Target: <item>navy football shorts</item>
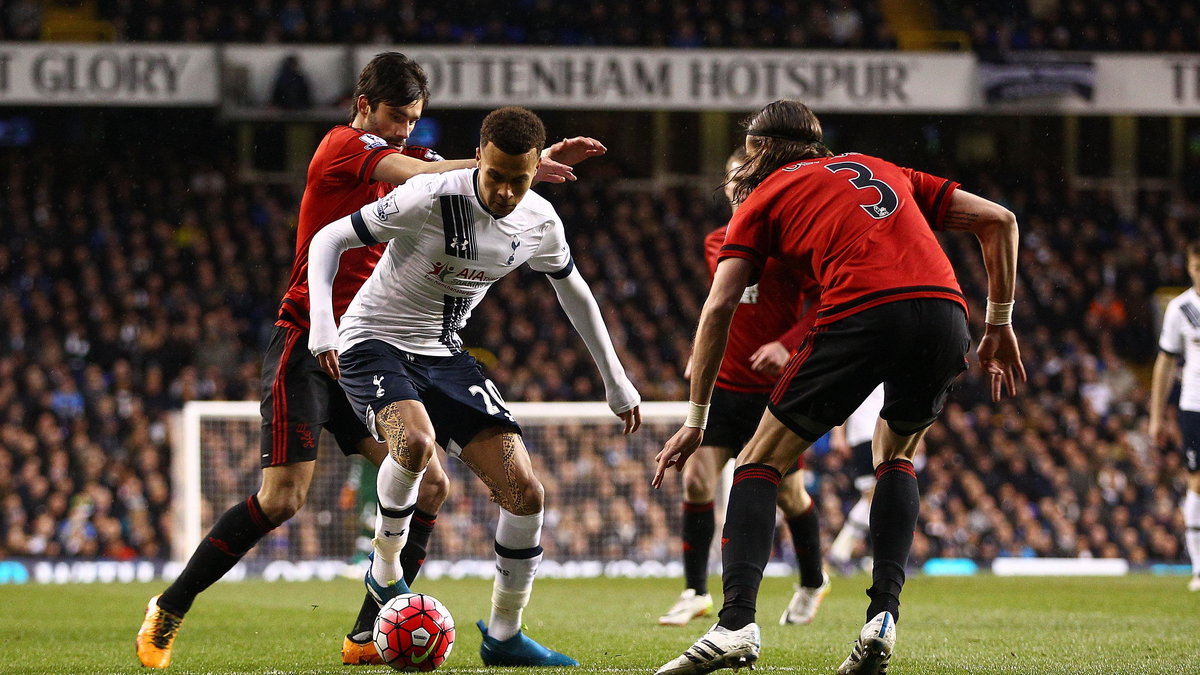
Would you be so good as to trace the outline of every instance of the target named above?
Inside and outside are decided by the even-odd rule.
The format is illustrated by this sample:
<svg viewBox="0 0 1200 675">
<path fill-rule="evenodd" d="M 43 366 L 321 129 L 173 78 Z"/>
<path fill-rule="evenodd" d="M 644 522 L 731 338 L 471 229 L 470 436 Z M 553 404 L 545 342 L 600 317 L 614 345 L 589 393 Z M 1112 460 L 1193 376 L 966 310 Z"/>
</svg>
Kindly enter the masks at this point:
<svg viewBox="0 0 1200 675">
<path fill-rule="evenodd" d="M 1181 432 L 1185 462 L 1188 472 L 1195 473 L 1200 470 L 1200 412 L 1186 411 L 1180 410 L 1178 416 Z"/>
<path fill-rule="evenodd" d="M 380 340 L 368 340 L 354 345 L 340 355 L 341 385 L 355 411 L 379 441 L 383 441 L 375 425 L 375 416 L 390 403 L 409 400 L 422 402 L 434 426 L 438 444 L 451 454 L 455 454 L 483 430 L 499 426 L 520 434 L 520 427 L 512 416 L 495 385 L 486 376 L 474 357 L 465 352 L 447 356 L 414 355 Z"/>
</svg>

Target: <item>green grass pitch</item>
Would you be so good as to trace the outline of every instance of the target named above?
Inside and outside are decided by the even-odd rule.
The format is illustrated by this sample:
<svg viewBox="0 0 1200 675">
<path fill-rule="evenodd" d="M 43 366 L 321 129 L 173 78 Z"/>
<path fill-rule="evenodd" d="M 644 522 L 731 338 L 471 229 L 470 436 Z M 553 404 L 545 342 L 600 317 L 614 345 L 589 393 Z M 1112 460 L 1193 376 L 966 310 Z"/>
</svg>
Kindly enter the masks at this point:
<svg viewBox="0 0 1200 675">
<path fill-rule="evenodd" d="M 1200 673 L 1200 594 L 1186 592 L 1184 578 L 1136 575 L 1120 578 L 912 578 L 906 588 L 892 675 L 959 673 Z M 183 625 L 169 673 L 389 673 L 389 667 L 342 667 L 338 649 L 363 596 L 361 584 L 341 579 L 333 582 L 271 583 L 253 581 L 218 584 L 201 597 Z M 0 586 L 0 673 L 146 673 L 137 664 L 132 646 L 146 600 L 163 585 L 115 584 L 110 585 Z M 654 620 L 676 597 L 682 583 L 675 580 L 544 580 L 538 582 L 526 618 L 529 635 L 580 660 L 583 672 L 650 672 L 682 651 L 709 626 L 699 619 L 686 629 L 659 627 Z M 758 672 L 834 673 L 864 620 L 866 576 L 835 579 L 833 588 L 813 625 L 781 627 L 774 623 L 790 595 L 790 579 L 767 579 L 759 598 L 764 645 Z M 486 617 L 491 583 L 483 580 L 418 581 L 418 590 L 435 595 L 449 607 L 459 627 L 453 655 L 441 672 L 513 675 L 521 669 L 483 669 L 478 657 L 479 635 L 473 622 Z"/>
</svg>

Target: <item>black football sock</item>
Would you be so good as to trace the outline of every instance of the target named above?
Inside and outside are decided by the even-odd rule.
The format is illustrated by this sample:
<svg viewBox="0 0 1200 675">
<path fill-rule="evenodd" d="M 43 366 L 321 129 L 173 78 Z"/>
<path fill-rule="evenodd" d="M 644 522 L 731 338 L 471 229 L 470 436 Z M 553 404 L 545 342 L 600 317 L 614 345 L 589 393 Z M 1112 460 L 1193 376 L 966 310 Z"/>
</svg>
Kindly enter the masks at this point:
<svg viewBox="0 0 1200 675">
<path fill-rule="evenodd" d="M 361 607 L 352 629 L 348 636 L 360 643 L 371 639 L 374 624 L 380 610 L 380 606 L 369 593 L 366 593 Z"/>
<path fill-rule="evenodd" d="M 264 515 L 255 494 L 232 507 L 221 516 L 196 549 L 180 576 L 164 591 L 158 601 L 158 606 L 171 613 L 182 616 L 189 610 L 196 596 L 221 578 L 265 535 L 277 526 Z"/>
<path fill-rule="evenodd" d="M 410 524 L 408 539 L 400 554 L 399 559 L 402 569 L 403 578 L 409 586 L 413 584 L 426 558 L 428 543 L 437 519 L 436 514 L 430 514 L 418 508 L 414 511 Z"/>
<path fill-rule="evenodd" d="M 683 506 L 682 537 L 682 548 L 686 587 L 694 589 L 697 595 L 707 594 L 708 566 L 710 548 L 715 529 L 714 506 L 712 501 L 698 503 L 684 501 Z"/>
<path fill-rule="evenodd" d="M 781 473 L 771 465 L 756 463 L 739 466 L 734 472 L 722 538 L 724 604 L 719 616 L 719 625 L 734 631 L 755 621 L 757 591 L 761 583 L 764 568 L 770 556 L 774 535 L 775 510 Z"/>
<path fill-rule="evenodd" d="M 811 502 L 809 506 L 803 513 L 787 520 L 786 523 L 790 531 L 796 556 L 801 587 L 816 588 L 823 584 L 822 560 L 820 546 L 820 536 L 819 521 L 815 502 Z"/>
<path fill-rule="evenodd" d="M 899 598 L 905 579 L 905 569 L 912 544 L 919 511 L 919 490 L 915 471 L 911 462 L 903 458 L 881 463 L 876 470 L 877 483 L 871 508 L 869 528 L 874 554 L 873 583 L 867 593 L 871 600 L 867 612 L 868 621 L 880 612 L 888 610 L 898 622 L 899 618 Z"/>
</svg>

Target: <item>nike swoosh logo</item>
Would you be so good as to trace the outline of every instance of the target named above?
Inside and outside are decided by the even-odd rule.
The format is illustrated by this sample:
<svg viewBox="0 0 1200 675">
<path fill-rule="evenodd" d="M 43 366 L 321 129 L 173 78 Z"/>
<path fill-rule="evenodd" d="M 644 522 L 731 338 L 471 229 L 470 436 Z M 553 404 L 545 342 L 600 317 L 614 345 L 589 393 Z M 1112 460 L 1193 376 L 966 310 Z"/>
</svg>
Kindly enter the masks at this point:
<svg viewBox="0 0 1200 675">
<path fill-rule="evenodd" d="M 427 649 L 422 655 L 410 657 L 410 661 L 414 664 L 420 664 L 427 660 L 433 653 L 443 633 L 438 632 L 433 638 Z"/>
</svg>

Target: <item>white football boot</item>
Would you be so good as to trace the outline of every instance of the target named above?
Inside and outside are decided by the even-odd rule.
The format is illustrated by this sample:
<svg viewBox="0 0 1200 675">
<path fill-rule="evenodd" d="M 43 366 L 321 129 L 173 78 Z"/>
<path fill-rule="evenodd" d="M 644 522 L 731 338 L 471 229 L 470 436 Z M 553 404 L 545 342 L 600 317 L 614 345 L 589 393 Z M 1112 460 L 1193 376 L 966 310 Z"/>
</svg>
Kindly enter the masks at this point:
<svg viewBox="0 0 1200 675">
<path fill-rule="evenodd" d="M 1194 592 L 1200 592 L 1200 576 L 1194 576 L 1190 581 L 1187 587 L 1189 591 Z"/>
<path fill-rule="evenodd" d="M 659 625 L 685 626 L 695 618 L 709 615 L 713 607 L 713 601 L 711 595 L 707 594 L 698 595 L 694 589 L 689 588 L 682 592 L 678 599 L 670 609 L 658 619 Z"/>
<path fill-rule="evenodd" d="M 837 671 L 837 675 L 884 675 L 887 671 L 894 647 L 896 636 L 895 620 L 891 614 L 885 611 L 878 614 L 865 624 L 851 654 L 841 665 Z"/>
<path fill-rule="evenodd" d="M 824 571 L 821 585 L 815 588 L 811 588 L 797 585 L 794 593 L 788 606 L 779 619 L 779 625 L 800 624 L 808 624 L 812 622 L 825 596 L 830 592 L 831 582 L 829 575 Z"/>
<path fill-rule="evenodd" d="M 755 623 L 751 623 L 741 629 L 731 630 L 715 625 L 680 656 L 662 666 L 656 671 L 655 675 L 699 675 L 723 668 L 731 668 L 738 669 L 744 666 L 753 667 L 758 658 L 761 643 L 759 626 Z"/>
</svg>

